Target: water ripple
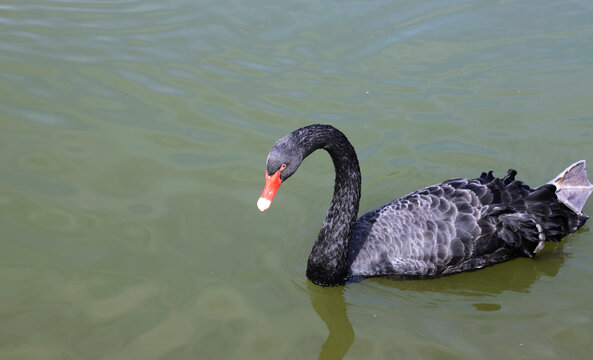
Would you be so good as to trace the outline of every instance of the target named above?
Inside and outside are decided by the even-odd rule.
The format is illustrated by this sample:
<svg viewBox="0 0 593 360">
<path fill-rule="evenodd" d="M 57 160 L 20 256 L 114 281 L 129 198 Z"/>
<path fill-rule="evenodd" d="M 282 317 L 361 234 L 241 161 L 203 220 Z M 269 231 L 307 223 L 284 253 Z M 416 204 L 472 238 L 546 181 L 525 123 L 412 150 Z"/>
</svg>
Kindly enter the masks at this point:
<svg viewBox="0 0 593 360">
<path fill-rule="evenodd" d="M 296 0 L 292 2 L 151 0 L 81 1 L 68 0 L 7 0 L 0 3 L 0 81 L 2 116 L 0 126 L 0 293 L 3 302 L 0 357 L 44 358 L 317 358 L 328 331 L 313 309 L 304 274 L 306 258 L 332 193 L 332 161 L 321 151 L 304 162 L 294 180 L 284 185 L 271 212 L 260 214 L 254 205 L 263 183 L 266 154 L 276 139 L 297 127 L 315 122 L 330 122 L 344 131 L 358 150 L 364 177 L 362 209 L 369 210 L 408 192 L 453 176 L 474 176 L 490 168 L 500 174 L 512 165 L 529 184 L 544 182 L 572 161 L 593 153 L 591 137 L 591 2 L 473 2 L 462 0 L 426 2 Z M 511 357 L 590 357 L 591 313 L 581 293 L 590 293 L 591 234 L 587 227 L 563 243 L 547 246 L 537 260 L 522 259 L 480 271 L 430 282 L 365 281 L 347 286 L 342 301 L 357 333 L 348 357 L 370 358 Z M 508 345 L 492 350 L 492 341 Z"/>
</svg>

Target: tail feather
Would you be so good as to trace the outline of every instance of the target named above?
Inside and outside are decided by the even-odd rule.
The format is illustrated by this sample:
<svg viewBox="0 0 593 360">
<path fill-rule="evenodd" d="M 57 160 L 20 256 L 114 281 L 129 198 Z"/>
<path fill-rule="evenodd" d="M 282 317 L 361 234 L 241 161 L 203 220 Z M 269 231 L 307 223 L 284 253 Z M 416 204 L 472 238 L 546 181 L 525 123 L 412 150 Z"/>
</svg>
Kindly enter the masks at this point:
<svg viewBox="0 0 593 360">
<path fill-rule="evenodd" d="M 580 160 L 567 168 L 547 184 L 552 184 L 556 186 L 556 194 L 559 200 L 578 215 L 582 214 L 582 210 L 588 198 L 593 191 L 593 186 L 589 181 L 586 170 L 586 164 L 585 160 Z"/>
</svg>

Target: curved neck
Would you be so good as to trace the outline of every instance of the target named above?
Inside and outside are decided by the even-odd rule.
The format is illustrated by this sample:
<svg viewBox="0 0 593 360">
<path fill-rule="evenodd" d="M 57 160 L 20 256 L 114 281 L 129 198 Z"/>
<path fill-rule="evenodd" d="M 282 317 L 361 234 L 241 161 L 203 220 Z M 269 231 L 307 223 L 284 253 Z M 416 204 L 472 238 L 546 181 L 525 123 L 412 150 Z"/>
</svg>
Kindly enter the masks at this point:
<svg viewBox="0 0 593 360">
<path fill-rule="evenodd" d="M 313 125 L 297 130 L 302 132 L 297 135 L 305 152 L 304 158 L 317 149 L 325 149 L 332 158 L 335 170 L 335 177 L 334 194 L 321 229 L 314 244 L 308 260 L 307 273 L 309 280 L 318 285 L 329 286 L 344 284 L 347 273 L 347 256 L 349 244 L 355 222 L 357 217 L 361 190 L 361 178 L 359 164 L 354 148 L 343 133 L 329 125 Z"/>
</svg>

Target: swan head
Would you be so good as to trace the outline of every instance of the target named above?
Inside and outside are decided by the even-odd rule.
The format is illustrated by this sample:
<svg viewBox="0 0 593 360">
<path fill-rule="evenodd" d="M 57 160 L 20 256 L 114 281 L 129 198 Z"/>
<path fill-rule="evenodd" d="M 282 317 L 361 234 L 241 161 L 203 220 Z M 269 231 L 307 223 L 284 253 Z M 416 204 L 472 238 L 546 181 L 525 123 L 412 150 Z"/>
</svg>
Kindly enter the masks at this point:
<svg viewBox="0 0 593 360">
<path fill-rule="evenodd" d="M 274 174 L 279 170 L 281 170 L 280 177 L 281 182 L 285 181 L 296 172 L 304 158 L 304 152 L 301 144 L 297 137 L 294 133 L 290 133 L 277 141 L 271 149 L 268 155 L 266 163 L 266 170 L 268 174 Z"/>
<path fill-rule="evenodd" d="M 266 184 L 257 204 L 260 211 L 264 211 L 268 209 L 281 183 L 285 181 L 296 172 L 303 159 L 303 152 L 293 134 L 291 133 L 277 141 L 269 152 L 266 163 Z"/>
</svg>

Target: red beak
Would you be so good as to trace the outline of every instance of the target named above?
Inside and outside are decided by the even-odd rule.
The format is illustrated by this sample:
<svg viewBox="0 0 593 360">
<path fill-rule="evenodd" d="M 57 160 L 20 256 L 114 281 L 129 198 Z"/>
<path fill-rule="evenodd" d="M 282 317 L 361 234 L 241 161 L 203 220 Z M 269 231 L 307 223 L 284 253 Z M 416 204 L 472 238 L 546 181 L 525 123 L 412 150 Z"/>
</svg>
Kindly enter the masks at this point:
<svg viewBox="0 0 593 360">
<path fill-rule="evenodd" d="M 265 176 L 266 183 L 263 191 L 257 203 L 258 208 L 262 212 L 269 208 L 274 197 L 281 183 L 280 177 L 280 173 L 282 169 L 281 169 L 271 176 L 268 175 L 266 170 L 266 178 Z"/>
</svg>

